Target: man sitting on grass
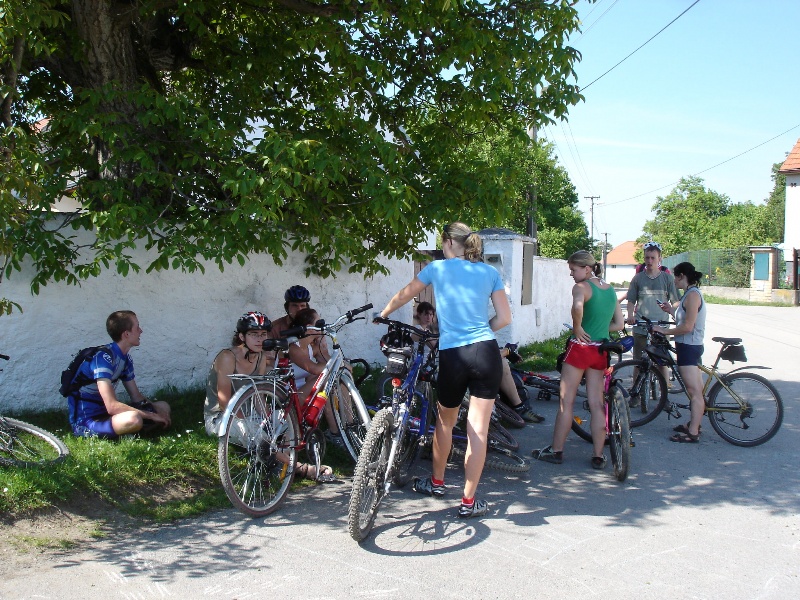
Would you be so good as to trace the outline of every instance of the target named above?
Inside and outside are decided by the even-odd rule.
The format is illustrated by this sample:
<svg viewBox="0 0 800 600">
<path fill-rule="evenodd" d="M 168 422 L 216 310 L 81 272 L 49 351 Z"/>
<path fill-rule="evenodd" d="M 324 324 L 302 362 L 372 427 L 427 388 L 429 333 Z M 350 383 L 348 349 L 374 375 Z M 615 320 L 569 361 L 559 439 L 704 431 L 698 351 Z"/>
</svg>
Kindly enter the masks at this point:
<svg viewBox="0 0 800 600">
<path fill-rule="evenodd" d="M 151 402 L 144 397 L 136 385 L 132 358 L 129 354 L 130 349 L 139 345 L 142 332 L 137 316 L 131 310 L 115 311 L 106 320 L 106 330 L 113 341 L 99 350 L 91 359 L 84 361 L 77 373 L 76 381 L 87 381 L 78 390 L 68 397 L 69 417 L 75 436 L 116 439 L 120 436 L 156 428 L 166 429 L 171 424 L 171 410 L 169 405 L 162 401 Z M 117 400 L 116 385 L 121 380 L 130 397 L 130 404 Z"/>
</svg>

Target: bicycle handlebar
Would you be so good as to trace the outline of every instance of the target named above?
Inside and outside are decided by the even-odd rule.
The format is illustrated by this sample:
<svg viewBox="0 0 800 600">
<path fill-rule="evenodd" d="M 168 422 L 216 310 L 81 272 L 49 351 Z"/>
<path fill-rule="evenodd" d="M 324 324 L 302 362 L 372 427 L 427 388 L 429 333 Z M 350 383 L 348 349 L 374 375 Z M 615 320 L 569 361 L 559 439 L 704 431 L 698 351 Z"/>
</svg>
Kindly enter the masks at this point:
<svg viewBox="0 0 800 600">
<path fill-rule="evenodd" d="M 329 325 L 322 319 L 318 320 L 314 326 L 296 326 L 279 332 L 279 338 L 287 338 L 291 337 L 302 338 L 306 336 L 309 332 L 313 332 L 325 334 L 331 331 L 337 331 L 343 325 L 363 318 L 358 318 L 355 316 L 366 311 L 373 308 L 372 302 L 359 308 L 353 309 L 340 316 L 333 324 Z"/>
<path fill-rule="evenodd" d="M 439 335 L 416 327 L 403 322 L 393 320 L 377 316 L 373 318 L 373 323 L 378 323 L 397 327 L 411 332 L 428 339 L 438 339 Z"/>
</svg>

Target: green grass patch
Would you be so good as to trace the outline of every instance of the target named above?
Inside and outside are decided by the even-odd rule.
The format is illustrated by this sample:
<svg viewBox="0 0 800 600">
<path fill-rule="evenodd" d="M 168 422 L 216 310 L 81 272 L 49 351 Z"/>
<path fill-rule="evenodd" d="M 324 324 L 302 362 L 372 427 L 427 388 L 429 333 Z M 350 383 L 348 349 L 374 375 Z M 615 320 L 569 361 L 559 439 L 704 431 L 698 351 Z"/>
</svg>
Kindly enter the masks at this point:
<svg viewBox="0 0 800 600">
<path fill-rule="evenodd" d="M 712 304 L 729 305 L 756 306 L 762 306 L 783 307 L 792 308 L 793 306 L 789 304 L 766 302 L 757 302 L 741 299 L 734 299 L 721 297 L 709 294 L 704 294 L 703 297 L 707 302 Z"/>
<path fill-rule="evenodd" d="M 73 548 L 77 545 L 76 541 L 64 539 L 29 536 L 13 536 L 12 543 L 16 549 L 22 552 L 26 552 L 32 550 L 68 550 Z"/>
<path fill-rule="evenodd" d="M 116 441 L 76 437 L 71 434 L 66 413 L 58 411 L 43 413 L 19 415 L 21 419 L 49 430 L 61 438 L 70 450 L 70 455 L 61 463 L 47 467 L 28 469 L 0 466 L 0 512 L 14 518 L 28 516 L 42 509 L 66 504 L 72 499 L 79 497 L 102 500 L 130 515 L 144 517 L 158 521 L 168 521 L 200 514 L 209 510 L 231 506 L 220 484 L 217 459 L 217 439 L 206 435 L 202 420 L 204 389 L 181 391 L 169 388 L 156 396 L 172 405 L 173 426 L 161 435 L 128 436 Z M 354 466 L 347 452 L 329 446 L 325 459 L 337 475 L 351 475 Z M 314 483 L 298 480 L 294 485 L 299 487 Z M 306 460 L 302 452 L 298 459 Z"/>
<path fill-rule="evenodd" d="M 566 340 L 569 338 L 570 332 L 566 331 L 558 337 L 520 347 L 519 352 L 523 356 L 523 361 L 514 366 L 519 369 L 540 372 L 554 371 L 556 367 L 557 358 L 560 353 L 564 351 Z"/>
</svg>

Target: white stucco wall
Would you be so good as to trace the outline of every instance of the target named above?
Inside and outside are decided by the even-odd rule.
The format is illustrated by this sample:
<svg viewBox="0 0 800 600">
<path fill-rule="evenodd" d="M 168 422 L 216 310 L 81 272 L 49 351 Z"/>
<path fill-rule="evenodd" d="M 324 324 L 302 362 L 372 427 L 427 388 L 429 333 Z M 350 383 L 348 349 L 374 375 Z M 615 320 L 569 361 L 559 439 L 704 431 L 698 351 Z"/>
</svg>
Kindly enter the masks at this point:
<svg viewBox="0 0 800 600">
<path fill-rule="evenodd" d="M 104 319 L 114 310 L 127 309 L 137 312 L 143 331 L 141 346 L 132 350 L 138 386 L 147 394 L 170 384 L 180 388 L 203 385 L 215 353 L 229 344 L 239 315 L 248 310 L 261 310 L 273 319 L 283 315 L 283 292 L 292 285 L 303 284 L 312 292 L 312 304 L 328 322 L 346 311 L 372 302 L 379 311 L 395 292 L 413 278 L 413 263 L 397 260 L 385 261 L 392 275 L 369 279 L 344 272 L 334 279 L 306 278 L 302 254 L 291 254 L 281 267 L 265 256 L 254 256 L 242 267 L 230 264 L 221 274 L 215 265 L 208 263 L 205 273 L 167 272 L 121 276 L 108 271 L 78 287 L 55 283 L 42 288 L 38 297 L 30 294 L 31 269 L 15 274 L 3 282 L 0 294 L 21 304 L 24 312 L 0 317 L 0 353 L 11 355 L 11 360 L 0 365 L 0 409 L 8 412 L 65 407 L 65 401 L 58 393 L 60 374 L 80 348 L 109 342 Z M 347 357 L 362 357 L 371 362 L 384 362 L 378 342 L 386 327 L 371 324 L 371 310 L 363 320 L 344 327 L 338 337 Z M 409 305 L 396 313 L 397 318 L 411 322 L 411 309 Z M 149 264 L 144 258 L 138 264 Z"/>
<path fill-rule="evenodd" d="M 529 239 L 518 235 L 490 234 L 482 236 L 484 243 L 484 252 L 487 262 L 499 270 L 502 276 L 512 308 L 513 320 L 511 325 L 498 332 L 497 337 L 501 346 L 508 342 L 526 344 L 536 341 L 541 341 L 555 337 L 564 330 L 562 322 L 571 322 L 570 308 L 571 290 L 574 283 L 570 276 L 566 261 L 541 257 L 533 257 L 532 282 L 532 304 L 522 305 L 523 246 Z M 496 263 L 488 260 L 493 256 L 500 256 L 501 260 Z"/>
<path fill-rule="evenodd" d="M 630 282 L 635 274 L 636 265 L 608 265 L 607 271 L 604 276 L 604 279 L 610 283 L 620 285 L 626 282 Z"/>
<path fill-rule="evenodd" d="M 108 271 L 75 287 L 53 282 L 34 296 L 30 293 L 31 268 L 4 279 L 0 293 L 23 306 L 23 312 L 0 317 L 0 353 L 11 355 L 11 360 L 0 366 L 0 410 L 11 413 L 65 407 L 65 401 L 58 393 L 60 373 L 80 348 L 108 342 L 104 320 L 113 310 L 128 309 L 136 312 L 143 330 L 141 346 L 132 350 L 138 386 L 147 394 L 169 385 L 182 388 L 204 385 L 210 364 L 218 351 L 229 344 L 238 317 L 247 310 L 261 310 L 273 319 L 283 315 L 283 292 L 292 285 L 303 284 L 312 292 L 312 305 L 330 322 L 346 311 L 373 302 L 376 311 L 382 309 L 394 293 L 413 278 L 413 263 L 394 259 L 384 262 L 391 274 L 370 279 L 344 272 L 334 279 L 308 278 L 303 274 L 304 255 L 293 253 L 280 267 L 268 256 L 254 256 L 242 267 L 234 263 L 220 273 L 215 264 L 206 264 L 206 272 L 189 274 L 173 271 L 123 276 Z M 497 333 L 500 345 L 510 342 L 526 344 L 555 337 L 563 330 L 562 322 L 569 322 L 570 291 L 573 284 L 565 261 L 533 256 L 533 303 L 521 305 L 522 285 L 523 237 L 484 236 L 485 255 L 498 254 L 503 259 L 495 265 L 501 272 L 514 315 L 513 324 Z M 371 310 L 367 320 L 346 326 L 338 337 L 347 356 L 381 363 L 385 362 L 377 343 L 386 328 L 371 324 Z M 411 323 L 411 303 L 392 316 Z M 150 263 L 142 251 L 134 257 L 141 266 Z"/>
<path fill-rule="evenodd" d="M 786 178 L 785 226 L 784 244 L 787 260 L 791 259 L 793 248 L 800 249 L 800 174 L 788 174 Z"/>
</svg>

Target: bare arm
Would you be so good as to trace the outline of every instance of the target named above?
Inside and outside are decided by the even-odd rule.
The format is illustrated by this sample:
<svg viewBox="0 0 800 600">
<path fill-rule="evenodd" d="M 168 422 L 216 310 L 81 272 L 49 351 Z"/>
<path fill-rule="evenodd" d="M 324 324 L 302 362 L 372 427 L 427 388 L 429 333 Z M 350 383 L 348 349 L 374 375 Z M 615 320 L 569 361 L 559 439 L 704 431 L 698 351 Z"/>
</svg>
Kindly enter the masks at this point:
<svg viewBox="0 0 800 600">
<path fill-rule="evenodd" d="M 585 301 L 591 297 L 591 290 L 585 282 L 574 284 L 572 291 L 573 302 L 572 300 L 571 314 L 573 322 L 573 334 L 575 338 L 581 341 L 590 342 L 591 339 L 588 333 L 586 333 L 582 327 L 582 321 Z"/>
<path fill-rule="evenodd" d="M 217 355 L 213 367 L 217 374 L 217 396 L 220 409 L 224 411 L 229 403 L 232 393 L 232 383 L 229 376 L 234 373 L 236 359 L 233 352 L 224 350 Z"/>
<path fill-rule="evenodd" d="M 324 370 L 325 363 L 317 363 L 309 357 L 308 349 L 307 345 L 291 344 L 289 348 L 289 357 L 291 362 L 311 374 L 318 375 Z"/>
<path fill-rule="evenodd" d="M 507 296 L 504 289 L 494 291 L 491 295 L 491 299 L 495 312 L 495 316 L 490 319 L 489 324 L 492 331 L 497 331 L 505 327 L 511 323 L 512 319 L 512 315 Z"/>
<path fill-rule="evenodd" d="M 653 330 L 668 335 L 680 335 L 690 333 L 694 328 L 701 304 L 701 299 L 699 294 L 691 293 L 684 301 L 685 318 L 682 324 L 670 329 L 659 327 L 654 327 Z"/>
<path fill-rule="evenodd" d="M 425 289 L 426 285 L 416 277 L 412 281 L 395 294 L 380 314 L 381 317 L 386 318 L 393 312 L 403 306 Z"/>
<path fill-rule="evenodd" d="M 620 331 L 624 329 L 625 325 L 625 320 L 623 316 L 621 308 L 618 302 L 615 307 L 615 311 L 612 320 L 609 331 Z"/>
</svg>

